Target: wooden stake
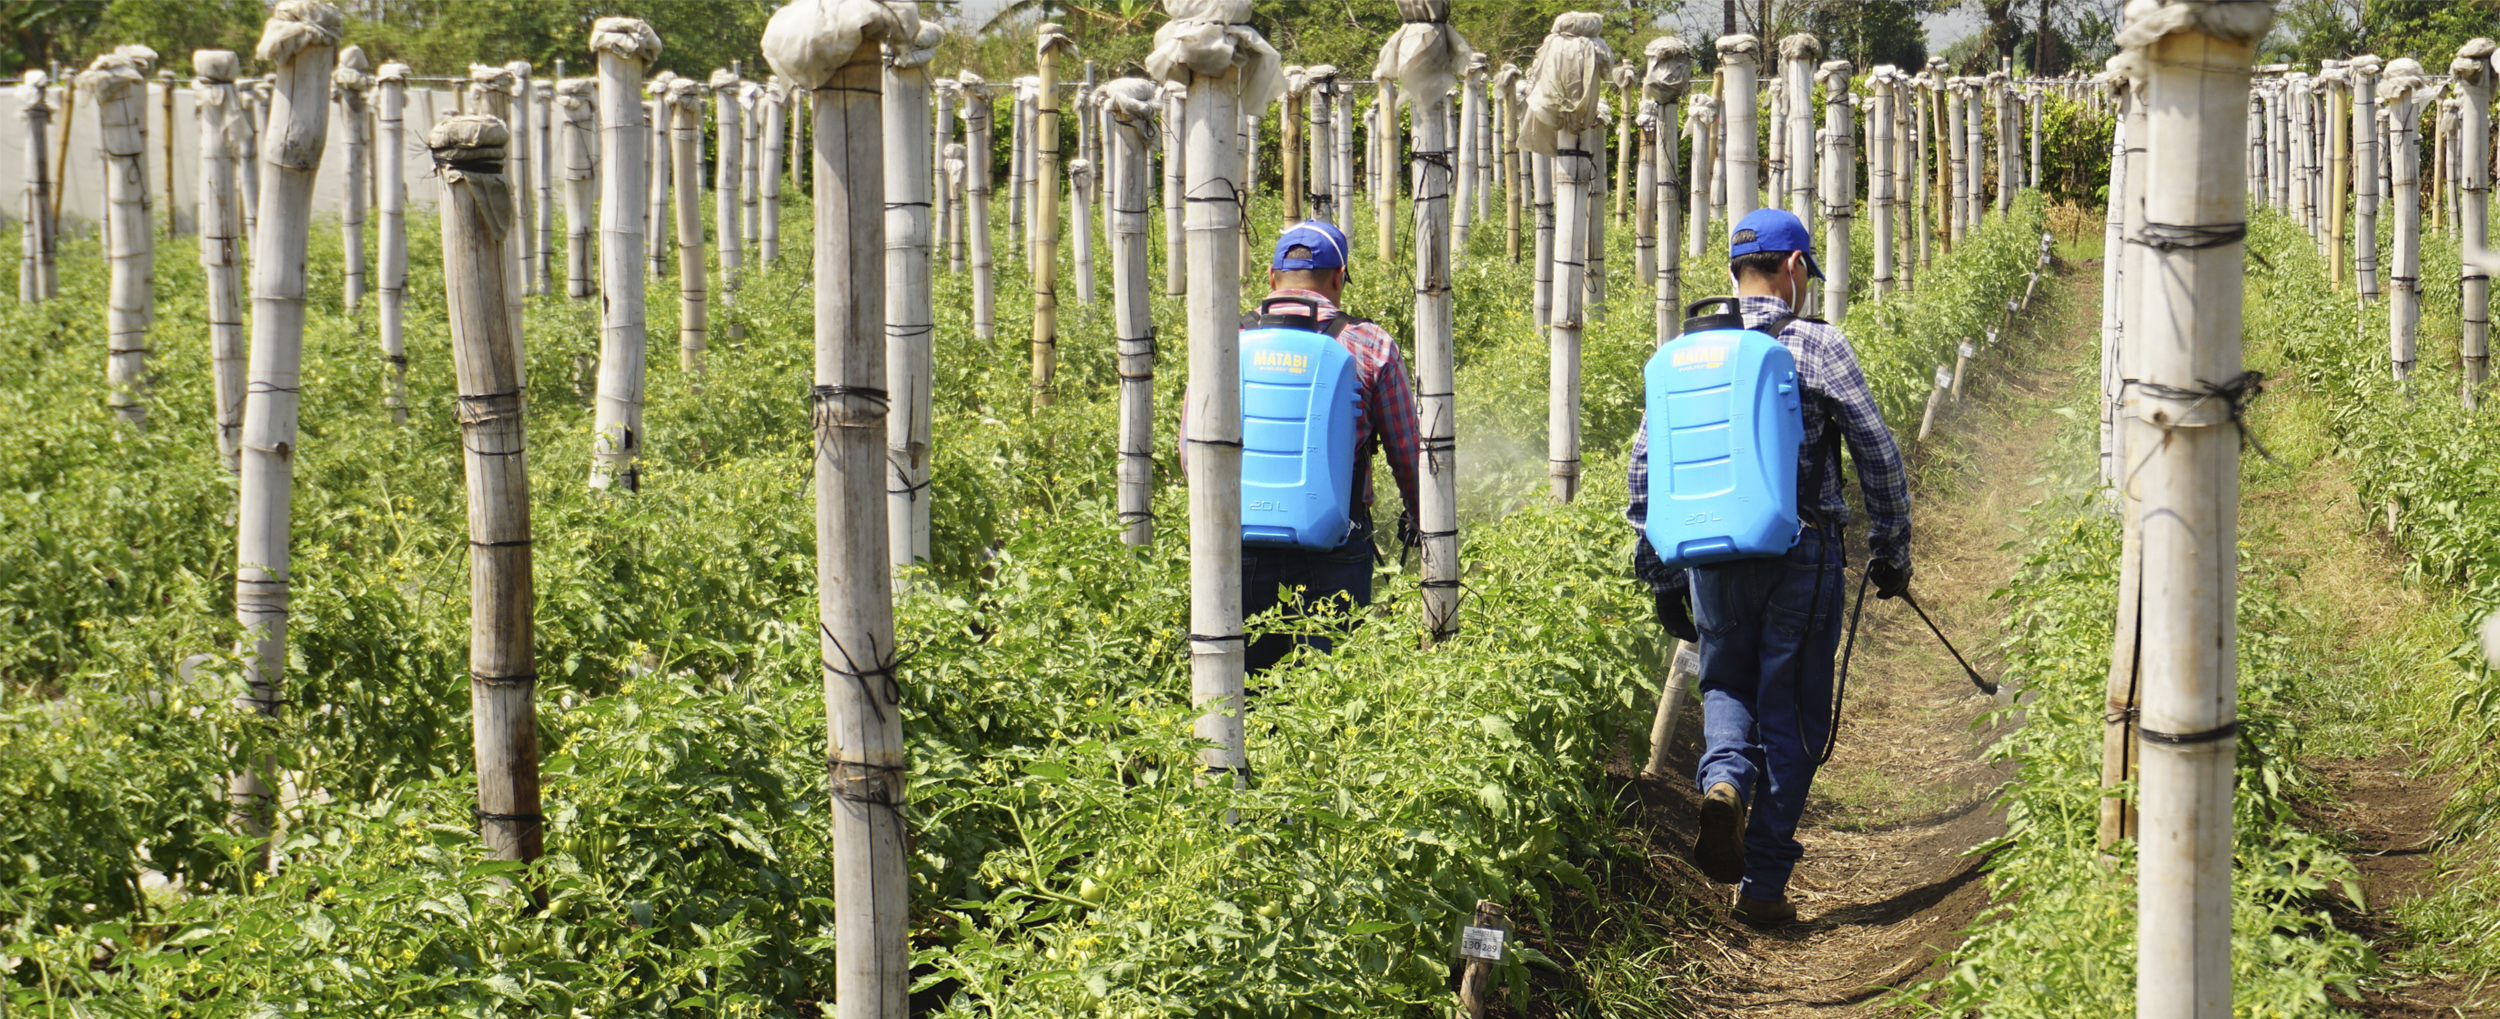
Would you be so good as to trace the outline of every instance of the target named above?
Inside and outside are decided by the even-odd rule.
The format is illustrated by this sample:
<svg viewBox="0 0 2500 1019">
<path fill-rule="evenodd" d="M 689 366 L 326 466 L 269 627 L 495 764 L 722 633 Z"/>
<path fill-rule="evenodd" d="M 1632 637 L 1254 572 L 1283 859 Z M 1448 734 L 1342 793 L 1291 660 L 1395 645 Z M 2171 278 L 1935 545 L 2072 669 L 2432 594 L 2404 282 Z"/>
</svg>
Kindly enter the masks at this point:
<svg viewBox="0 0 2500 1019">
<path fill-rule="evenodd" d="M 2492 56 L 2496 47 L 2490 39 L 2477 38 L 2461 46 L 2450 66 L 2452 80 L 2462 94 L 2458 147 L 2462 175 L 2459 207 L 2462 247 L 2469 249 L 2487 246 L 2489 199 L 2492 185 L 2490 108 L 2494 87 Z M 2462 264 L 2461 404 L 2467 411 L 2478 409 L 2480 389 L 2488 374 L 2490 321 L 2490 273 L 2493 267 Z"/>
<path fill-rule="evenodd" d="M 105 172 L 107 257 L 112 273 L 107 309 L 108 327 L 107 404 L 122 422 L 143 427 L 147 420 L 148 369 L 147 328 L 154 291 L 150 284 L 154 230 L 147 208 L 144 137 L 140 133 L 148 94 L 146 80 L 133 58 L 116 53 L 100 56 L 77 80 L 97 110 Z"/>
<path fill-rule="evenodd" d="M 757 112 L 760 118 L 757 130 L 760 157 L 756 168 L 758 209 L 756 220 L 759 260 L 767 266 L 780 258 L 780 218 L 783 181 L 788 159 L 786 122 L 791 90 L 776 77 L 764 86 Z M 929 200 L 925 191 L 922 200 Z"/>
<path fill-rule="evenodd" d="M 1054 401 L 1058 318 L 1057 267 L 1060 227 L 1058 200 L 1060 190 L 1058 64 L 1061 55 L 1075 55 L 1075 43 L 1056 23 L 1044 22 L 1039 26 L 1036 47 L 1038 72 L 1035 93 L 1033 247 L 1032 267 L 1034 316 L 1031 338 L 1031 372 L 1032 402 L 1035 408 L 1049 407 Z"/>
<path fill-rule="evenodd" d="M 2145 67 L 2145 101 L 2159 129 L 2149 137 L 2145 220 L 2211 231 L 2221 240 L 2147 249 L 2130 353 L 2139 355 L 2129 449 L 2142 451 L 2123 491 L 2142 500 L 2130 508 L 2143 534 L 2141 779 L 2142 813 L 2138 860 L 2137 1014 L 2145 1019 L 2219 1019 L 2232 1015 L 2232 825 L 2236 738 L 2236 619 L 2239 434 L 2234 386 L 2241 379 L 2240 346 L 2244 248 L 2236 237 L 2245 215 L 2242 102 L 2256 45 L 2273 18 L 2270 4 L 2173 3 L 2128 24 L 2117 37 L 2124 55 Z"/>
<path fill-rule="evenodd" d="M 661 54 L 663 42 L 644 21 L 610 16 L 594 23 L 589 42 L 597 64 L 598 127 L 603 139 L 600 220 L 600 351 L 589 484 L 593 490 L 639 491 L 647 358 L 646 291 L 643 264 L 645 195 L 657 192 L 644 182 L 645 150 L 653 138 L 642 96 L 644 71 Z M 665 147 L 653 145 L 654 173 L 666 178 Z M 651 215 L 653 227 L 665 224 L 665 216 Z"/>
<path fill-rule="evenodd" d="M 704 82 L 690 77 L 678 77 L 670 82 L 672 177 L 678 250 L 681 370 L 688 375 L 689 390 L 699 392 L 706 361 L 708 314 L 707 263 L 704 256 L 705 236 L 699 207 L 702 171 L 701 146 Z"/>
<path fill-rule="evenodd" d="M 649 126 L 645 141 L 650 151 L 647 210 L 645 217 L 649 262 L 648 277 L 655 280 L 665 278 L 669 272 L 668 243 L 671 235 L 673 163 L 673 72 L 662 70 L 653 75 L 646 86 L 649 96 L 645 121 Z"/>
<path fill-rule="evenodd" d="M 342 306 L 351 314 L 358 309 L 367 288 L 365 248 L 366 198 L 365 178 L 369 171 L 369 144 L 366 134 L 367 92 L 373 85 L 369 64 L 360 46 L 343 46 L 333 78 L 339 124 L 345 136 L 346 162 L 342 184 Z"/>
<path fill-rule="evenodd" d="M 471 584 L 469 665 L 478 787 L 476 821 L 492 858 L 527 861 L 540 856 L 544 829 L 538 779 L 531 533 L 519 345 L 509 334 L 504 246 L 530 240 L 515 217 L 504 172 L 510 131 L 495 118 L 470 114 L 442 120 L 429 134 L 446 193 L 442 222 L 447 300 L 466 476 Z"/>
<path fill-rule="evenodd" d="M 598 81 L 593 78 L 558 79 L 549 113 L 550 119 L 560 121 L 562 127 L 551 140 L 557 143 L 549 152 L 549 162 L 560 165 L 566 226 L 566 294 L 573 300 L 586 300 L 595 294 L 592 267 L 593 208 L 598 142 L 595 132 Z"/>
<path fill-rule="evenodd" d="M 251 347 L 241 443 L 235 611 L 245 634 L 244 660 L 246 692 L 237 698 L 236 707 L 274 717 L 283 699 L 290 575 L 291 478 L 295 445 L 306 290 L 305 271 L 312 190 L 327 136 L 328 80 L 343 19 L 336 8 L 316 0 L 279 0 L 255 51 L 259 59 L 272 64 L 272 103 L 259 155 L 266 163 L 260 204 L 269 228 L 253 235 Z M 245 831 L 267 833 L 272 790 L 254 770 L 245 770 L 233 777 L 228 792 Z"/>
<path fill-rule="evenodd" d="M 920 143 L 930 118 L 931 74 L 927 64 L 935 57 L 936 26 L 930 22 L 927 45 L 894 43 L 883 57 L 881 131 L 884 138 L 882 165 L 882 254 L 885 272 L 881 323 L 884 348 L 885 384 L 892 405 L 884 420 L 885 473 L 881 485 L 884 494 L 888 564 L 895 570 L 907 569 L 931 558 L 931 486 L 935 316 L 932 291 L 929 146 Z"/>
<path fill-rule="evenodd" d="M 407 420 L 406 361 L 404 315 L 407 250 L 405 223 L 407 189 L 404 174 L 406 89 L 411 67 L 393 60 L 382 65 L 375 76 L 379 90 L 378 117 L 380 158 L 374 161 L 378 218 L 377 251 L 378 328 L 386 374 L 384 401 L 394 426 L 404 426 Z"/>
<path fill-rule="evenodd" d="M 1760 163 L 1756 138 L 1756 78 L 1761 46 L 1754 36 L 1738 34 L 1720 37 L 1716 43 L 1726 90 L 1720 105 L 1726 144 L 1725 218 L 1731 226 L 1756 209 Z"/>
<path fill-rule="evenodd" d="M 967 70 L 959 73 L 959 85 L 964 97 L 962 115 L 966 124 L 967 150 L 965 193 L 966 229 L 969 241 L 973 296 L 972 320 L 975 337 L 995 346 L 995 289 L 991 232 L 989 222 L 992 204 L 990 178 L 994 149 L 990 133 L 993 115 L 992 90 L 979 75 Z"/>
<path fill-rule="evenodd" d="M 1156 335 L 1150 311 L 1148 270 L 1149 183 L 1148 134 L 1159 111 L 1160 89 L 1154 82 L 1139 78 L 1120 78 L 1103 85 L 1098 102 L 1106 123 L 1110 179 L 1105 204 L 1111 216 L 1108 238 L 1113 286 L 1112 307 L 1119 387 L 1116 507 L 1124 544 L 1139 548 L 1153 543 L 1154 517 L 1151 510 L 1155 468 L 1153 435 Z M 1295 173 L 1289 152 L 1286 163 L 1288 175 Z M 1286 131 L 1298 131 L 1289 116 Z"/>
<path fill-rule="evenodd" d="M 1470 1019 L 1484 1019 L 1489 1013 L 1493 988 L 1494 966 L 1487 960 L 1470 958 L 1465 961 L 1459 992 L 1461 1006 Z M 1500 905 L 1488 900 L 1479 900 L 1471 925 L 1507 932 L 1506 910 Z"/>
<path fill-rule="evenodd" d="M 743 275 L 744 239 L 741 218 L 741 198 L 744 162 L 742 149 L 743 119 L 737 96 L 743 84 L 736 71 L 715 70 L 709 82 L 713 103 L 715 137 L 714 162 L 714 227 L 720 283 L 718 303 L 725 307 L 733 304 Z M 728 330 L 733 339 L 742 334 L 734 321 Z"/>
<path fill-rule="evenodd" d="M 48 78 L 43 71 L 30 70 L 21 89 L 21 117 L 25 123 L 27 134 L 23 173 L 27 184 L 22 212 L 19 294 L 21 302 L 32 304 L 46 300 L 58 293 L 54 256 L 56 229 L 55 196 L 47 153 L 47 138 L 51 108 L 47 102 Z"/>
<path fill-rule="evenodd" d="M 775 71 L 813 96 L 815 353 L 813 419 L 820 652 L 826 705 L 831 796 L 838 1019 L 903 1019 L 910 1014 L 909 871 L 905 861 L 906 750 L 892 613 L 884 444 L 888 408 L 884 294 L 886 227 L 880 41 L 920 65 L 939 40 L 936 25 L 920 23 L 914 6 L 842 0 L 831 4 L 791 4 L 774 14 L 762 46 Z M 898 141 L 918 150 L 919 121 L 910 121 L 910 134 Z"/>
<path fill-rule="evenodd" d="M 200 212 L 197 225 L 204 276 L 216 441 L 225 470 L 236 472 L 244 394 L 246 346 L 243 331 L 240 282 L 242 223 L 237 191 L 235 136 L 241 127 L 237 113 L 240 102 L 233 83 L 240 61 L 231 50 L 200 50 L 193 53 L 195 112 L 198 132 Z M 37 221 L 31 217 L 27 225 L 31 232 Z M 40 143 L 32 150 L 40 158 Z"/>
<path fill-rule="evenodd" d="M 1187 295 L 1190 278 L 1187 265 L 1188 246 L 1185 231 L 1184 200 L 1188 154 L 1183 111 L 1187 92 L 1186 84 L 1167 80 L 1164 84 L 1162 134 L 1164 231 L 1165 235 L 1165 283 L 1167 296 L 1179 297 Z"/>
<path fill-rule="evenodd" d="M 1821 210 L 1827 232 L 1823 316 L 1833 322 L 1845 320 L 1849 307 L 1852 260 L 1852 228 L 1856 198 L 1854 138 L 1856 131 L 1850 84 L 1854 68 L 1848 60 L 1835 60 L 1822 63 L 1816 73 L 1816 82 L 1823 87 L 1825 120 L 1822 136 L 1830 151 L 1822 163 L 1820 184 Z"/>
</svg>

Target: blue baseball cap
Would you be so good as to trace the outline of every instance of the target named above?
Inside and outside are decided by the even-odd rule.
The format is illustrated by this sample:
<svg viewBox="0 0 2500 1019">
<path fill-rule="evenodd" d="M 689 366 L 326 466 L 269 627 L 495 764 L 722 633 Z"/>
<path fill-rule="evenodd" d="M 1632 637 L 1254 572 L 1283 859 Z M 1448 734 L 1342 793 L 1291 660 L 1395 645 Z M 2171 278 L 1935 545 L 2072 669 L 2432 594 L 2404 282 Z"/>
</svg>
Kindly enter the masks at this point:
<svg viewBox="0 0 2500 1019">
<path fill-rule="evenodd" d="M 1811 234 L 1797 216 L 1785 210 L 1774 208 L 1760 208 L 1745 216 L 1730 231 L 1730 259 L 1761 252 L 1782 253 L 1793 251 L 1802 252 L 1811 278 L 1822 278 L 1823 274 L 1814 258 Z"/>
<path fill-rule="evenodd" d="M 1350 245 L 1345 235 L 1333 225 L 1322 221 L 1306 220 L 1285 230 L 1277 240 L 1271 265 L 1274 270 L 1285 271 L 1339 269 L 1346 266 Z M 1310 257 L 1289 257 L 1288 252 L 1297 246 L 1308 249 Z"/>
</svg>

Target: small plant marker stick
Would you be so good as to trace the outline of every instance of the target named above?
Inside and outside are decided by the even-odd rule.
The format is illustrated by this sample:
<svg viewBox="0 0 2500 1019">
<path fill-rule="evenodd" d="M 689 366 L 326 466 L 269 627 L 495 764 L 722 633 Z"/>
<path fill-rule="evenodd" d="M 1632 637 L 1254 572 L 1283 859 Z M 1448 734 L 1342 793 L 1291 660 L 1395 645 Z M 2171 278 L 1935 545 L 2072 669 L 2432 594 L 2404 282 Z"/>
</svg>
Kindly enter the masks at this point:
<svg viewBox="0 0 2500 1019">
<path fill-rule="evenodd" d="M 1075 55 L 1075 42 L 1056 23 L 1044 22 L 1039 26 L 1036 43 L 1037 65 L 1034 124 L 1033 256 L 1031 266 L 1034 308 L 1031 336 L 1031 398 L 1034 408 L 1049 407 L 1055 400 L 1058 320 L 1057 265 L 1061 225 L 1059 211 L 1060 177 L 1058 67 L 1061 55 Z"/>
<path fill-rule="evenodd" d="M 1454 178 L 1460 176 L 1450 157 L 1447 93 L 1460 68 L 1481 60 L 1448 22 L 1448 0 L 1399 0 L 1405 23 L 1384 46 L 1374 76 L 1384 82 L 1395 80 L 1409 98 L 1415 129 L 1413 157 L 1415 340 L 1422 477 L 1417 486 L 1416 522 L 1423 554 L 1421 597 L 1427 643 L 1437 643 L 1457 633 L 1461 591 L 1459 551 L 1451 268 Z M 1393 106 L 1385 111 L 1393 124 L 1396 112 Z"/>
<path fill-rule="evenodd" d="M 54 259 L 55 229 L 53 186 L 47 152 L 47 139 L 51 108 L 47 102 L 48 77 L 43 71 L 30 70 L 21 89 L 21 114 L 27 134 L 23 173 L 27 184 L 21 218 L 21 255 L 19 289 L 21 303 L 39 303 L 57 294 L 57 276 Z"/>
<path fill-rule="evenodd" d="M 1725 77 L 1725 92 L 1720 105 L 1723 118 L 1726 163 L 1724 215 L 1730 226 L 1757 209 L 1760 161 L 1756 127 L 1756 76 L 1760 61 L 1761 44 L 1754 36 L 1741 34 L 1720 37 L 1715 44 L 1720 58 L 1720 71 Z"/>
<path fill-rule="evenodd" d="M 2241 318 L 2246 194 L 2243 103 L 2256 46 L 2273 20 L 2272 5 L 2191 0 L 2134 19 L 2117 35 L 2122 56 L 2144 66 L 2146 106 L 2158 112 L 2147 147 L 2146 221 L 2199 234 L 2197 241 L 2147 250 L 2130 350 L 2139 356 L 2129 448 L 2143 450 L 2125 488 L 2145 542 L 2142 614 L 2143 707 L 2139 732 L 2142 811 L 2138 861 L 2137 1014 L 2145 1019 L 2222 1019 L 2232 1014 L 2233 784 L 2238 745 L 2235 667 L 2240 451 Z"/>
<path fill-rule="evenodd" d="M 378 327 L 386 375 L 384 402 L 394 426 L 405 425 L 407 419 L 406 358 L 404 319 L 407 247 L 405 220 L 407 193 L 403 154 L 406 150 L 405 109 L 410 66 L 393 60 L 382 65 L 377 72 L 379 145 L 381 156 L 374 163 L 378 217 L 377 254 Z"/>
<path fill-rule="evenodd" d="M 240 708 L 275 717 L 283 698 L 289 599 L 291 481 L 296 439 L 306 290 L 305 271 L 312 191 L 327 136 L 329 78 L 343 19 L 335 7 L 317 0 L 280 0 L 267 22 L 255 54 L 273 67 L 271 105 L 259 156 L 269 164 L 260 181 L 266 229 L 253 236 L 251 345 L 240 459 L 235 613 L 244 632 L 244 692 L 235 703 Z M 249 768 L 233 777 L 228 793 L 244 829 L 258 835 L 268 830 L 271 788 Z"/>
<path fill-rule="evenodd" d="M 2492 187 L 2490 106 L 2494 88 L 2493 41 L 2479 37 L 2461 46 L 2450 66 L 2452 80 L 2462 94 L 2458 146 L 2463 175 L 2459 206 L 2462 246 L 2469 250 L 2486 246 L 2490 192 Z M 2462 265 L 2461 405 L 2469 411 L 2478 408 L 2480 388 L 2488 373 L 2490 321 L 2490 266 Z"/>
<path fill-rule="evenodd" d="M 365 177 L 370 170 L 369 141 L 366 135 L 367 92 L 374 86 L 369 63 L 360 46 L 342 46 L 333 78 L 338 125 L 345 137 L 345 161 L 340 225 L 342 244 L 342 306 L 351 314 L 359 308 L 368 286 L 365 247 L 365 229 L 367 215 Z"/>
<path fill-rule="evenodd" d="M 139 128 L 146 114 L 147 83 L 137 60 L 117 51 L 100 56 L 76 80 L 97 111 L 105 173 L 107 259 L 111 268 L 108 304 L 107 404 L 121 421 L 143 427 L 146 423 L 148 328 L 153 296 L 151 285 L 154 225 L 148 212 L 145 143 Z"/>
<path fill-rule="evenodd" d="M 1485 1019 L 1491 1005 L 1495 970 L 1492 959 L 1469 957 L 1465 959 L 1459 992 L 1460 1005 L 1470 1019 Z M 1499 932 L 1508 932 L 1505 907 L 1488 900 L 1478 900 L 1471 926 Z"/>
<path fill-rule="evenodd" d="M 965 167 L 965 226 L 969 242 L 973 297 L 972 323 L 975 336 L 986 343 L 995 344 L 995 290 L 993 245 L 989 221 L 992 209 L 990 175 L 993 147 L 991 134 L 994 111 L 990 87 L 974 71 L 959 71 L 960 90 L 964 96 L 963 115 L 968 145 Z"/>
<path fill-rule="evenodd" d="M 1522 130 L 1522 146 L 1547 158 L 1553 203 L 1553 266 L 1548 438 L 1551 497 L 1560 504 L 1575 500 L 1580 480 L 1581 375 L 1585 251 L 1590 227 L 1594 180 L 1606 138 L 1599 116 L 1599 90 L 1582 84 L 1606 81 L 1614 56 L 1599 36 L 1603 21 L 1597 13 L 1573 12 L 1557 16 L 1528 73 L 1528 116 Z"/>
<path fill-rule="evenodd" d="M 777 76 L 765 84 L 762 100 L 757 104 L 759 157 L 756 173 L 758 208 L 756 225 L 759 260 L 766 265 L 779 261 L 780 253 L 780 217 L 783 181 L 788 158 L 786 125 L 790 91 Z"/>
<path fill-rule="evenodd" d="M 1850 89 L 1853 67 L 1848 60 L 1825 61 L 1816 72 L 1816 80 L 1824 87 L 1825 103 L 1824 140 L 1830 151 L 1822 163 L 1820 189 L 1829 258 L 1821 315 L 1831 321 L 1843 321 L 1848 313 L 1852 262 L 1852 230 L 1856 200 L 1855 116 Z"/>
<path fill-rule="evenodd" d="M 463 114 L 435 124 L 428 138 L 445 190 L 442 218 L 445 287 L 465 465 L 471 584 L 469 665 L 478 789 L 475 821 L 492 858 L 531 861 L 540 855 L 544 830 L 538 776 L 531 538 L 525 433 L 518 343 L 509 335 L 505 245 L 530 243 L 510 201 L 505 158 L 511 132 L 493 117 Z"/>
<path fill-rule="evenodd" d="M 632 18 L 604 17 L 595 22 L 588 42 L 597 62 L 598 129 L 603 136 L 605 172 L 600 179 L 600 357 L 593 411 L 594 426 L 589 484 L 595 491 L 620 487 L 629 492 L 639 491 L 643 407 L 647 384 L 647 302 L 643 258 L 646 149 L 652 138 L 642 97 L 644 72 L 660 55 L 664 43 L 646 23 Z M 666 172 L 665 147 L 654 146 L 658 172 Z M 664 224 L 666 218 L 654 215 L 652 225 Z"/>
<path fill-rule="evenodd" d="M 199 135 L 199 242 L 206 294 L 209 346 L 217 446 L 226 471 L 237 471 L 247 356 L 240 289 L 242 230 L 236 166 L 239 98 L 233 83 L 240 61 L 231 50 L 200 50 L 193 53 L 195 113 Z"/>
<path fill-rule="evenodd" d="M 921 23 L 922 38 L 891 40 L 883 58 L 881 132 L 887 143 L 883 147 L 882 222 L 884 383 L 892 404 L 883 421 L 886 470 L 883 480 L 889 565 L 899 571 L 931 558 L 931 468 L 935 334 L 931 263 L 931 148 L 923 142 L 931 111 L 931 60 L 940 37 L 936 22 Z"/>
<path fill-rule="evenodd" d="M 554 91 L 549 119 L 561 122 L 548 162 L 559 166 L 566 225 L 566 294 L 572 300 L 585 300 L 596 294 L 592 272 L 593 211 L 598 141 L 593 131 L 596 119 L 597 81 L 593 78 L 558 79 Z"/>
<path fill-rule="evenodd" d="M 1097 103 L 1107 119 L 1105 153 L 1110 162 L 1106 206 L 1110 213 L 1109 242 L 1113 288 L 1112 305 L 1119 385 L 1118 429 L 1117 510 L 1124 543 L 1138 548 L 1152 543 L 1154 531 L 1152 499 L 1155 470 L 1153 443 L 1153 387 L 1156 350 L 1148 287 L 1149 174 L 1147 138 L 1159 110 L 1159 86 L 1143 78 L 1120 78 L 1103 85 Z"/>
<path fill-rule="evenodd" d="M 813 448 L 820 653 L 826 707 L 832 827 L 836 1010 L 837 1019 L 903 1019 L 910 1014 L 909 896 L 911 873 L 906 863 L 904 689 L 897 671 L 887 519 L 885 278 L 886 210 L 881 47 L 906 53 L 923 65 L 938 42 L 937 26 L 920 22 L 915 5 L 833 0 L 784 6 L 769 21 L 761 48 L 775 71 L 812 97 L 814 333 Z M 896 143 L 921 148 L 920 120 Z"/>
<path fill-rule="evenodd" d="M 707 262 L 704 256 L 705 236 L 699 204 L 703 165 L 701 157 L 704 82 L 690 77 L 677 77 L 670 82 L 672 173 L 679 272 L 680 368 L 688 375 L 690 390 L 699 392 L 706 361 L 708 321 Z"/>
</svg>

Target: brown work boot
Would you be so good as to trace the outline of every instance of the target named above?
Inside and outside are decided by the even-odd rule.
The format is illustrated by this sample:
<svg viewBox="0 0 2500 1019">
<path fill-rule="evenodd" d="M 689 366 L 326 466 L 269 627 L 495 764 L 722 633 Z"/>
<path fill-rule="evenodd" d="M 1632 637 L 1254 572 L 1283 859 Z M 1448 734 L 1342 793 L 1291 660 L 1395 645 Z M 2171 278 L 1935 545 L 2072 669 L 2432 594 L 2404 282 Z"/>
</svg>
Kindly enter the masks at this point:
<svg viewBox="0 0 2500 1019">
<path fill-rule="evenodd" d="M 1733 911 L 1739 920 L 1751 926 L 1766 929 L 1778 928 L 1796 920 L 1797 912 L 1793 903 L 1784 898 L 1775 902 L 1768 902 L 1749 897 L 1739 892 L 1732 903 Z"/>
<path fill-rule="evenodd" d="M 1745 828 L 1745 807 L 1732 783 L 1714 783 L 1706 792 L 1701 805 L 1697 836 L 1693 851 L 1693 862 L 1710 881 L 1731 885 L 1742 879 L 1744 863 L 1743 835 Z"/>
</svg>

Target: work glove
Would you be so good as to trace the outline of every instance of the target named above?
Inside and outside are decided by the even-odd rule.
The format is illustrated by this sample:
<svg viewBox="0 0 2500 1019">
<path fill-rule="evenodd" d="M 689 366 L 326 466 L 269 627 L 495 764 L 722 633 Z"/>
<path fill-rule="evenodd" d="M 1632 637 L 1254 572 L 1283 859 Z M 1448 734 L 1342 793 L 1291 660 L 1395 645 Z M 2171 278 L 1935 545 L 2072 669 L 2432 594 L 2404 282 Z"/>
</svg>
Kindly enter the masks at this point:
<svg viewBox="0 0 2500 1019">
<path fill-rule="evenodd" d="M 1419 527 L 1415 512 L 1410 509 L 1401 513 L 1395 525 L 1395 537 L 1401 549 L 1401 566 L 1405 563 L 1412 551 L 1420 545 Z"/>
<path fill-rule="evenodd" d="M 1874 559 L 1868 567 L 1868 576 L 1875 588 L 1879 599 L 1890 599 L 1903 596 L 1907 593 L 1914 569 L 1906 559 L 1897 564 L 1889 560 Z"/>
<path fill-rule="evenodd" d="M 1659 623 L 1668 634 L 1686 642 L 1698 643 L 1699 635 L 1691 616 L 1690 606 L 1685 590 L 1656 593 L 1655 598 L 1656 613 Z"/>
</svg>

